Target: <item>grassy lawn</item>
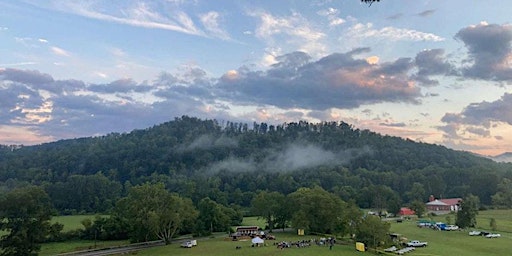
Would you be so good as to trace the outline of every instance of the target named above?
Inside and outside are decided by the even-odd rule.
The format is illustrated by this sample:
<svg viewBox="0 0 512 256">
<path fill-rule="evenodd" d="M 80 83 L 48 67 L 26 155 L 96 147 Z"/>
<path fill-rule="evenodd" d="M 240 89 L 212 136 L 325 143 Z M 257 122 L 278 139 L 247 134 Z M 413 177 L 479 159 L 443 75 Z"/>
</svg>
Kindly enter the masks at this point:
<svg viewBox="0 0 512 256">
<path fill-rule="evenodd" d="M 81 221 L 85 219 L 89 219 L 92 221 L 94 221 L 96 215 L 67 215 L 65 216 L 53 216 L 51 222 L 52 223 L 58 222 L 64 225 L 63 230 L 63 232 L 79 229 L 83 229 L 84 228 L 82 224 L 81 225 Z M 99 216 L 103 216 L 105 215 L 101 215 Z"/>
<path fill-rule="evenodd" d="M 263 229 L 264 227 L 265 229 L 266 224 L 265 220 L 263 218 L 253 217 L 245 217 L 242 222 L 242 226 L 257 226 Z"/>
<path fill-rule="evenodd" d="M 457 231 L 437 231 L 427 228 L 418 228 L 414 220 L 406 221 L 399 223 L 391 222 L 391 232 L 399 233 L 411 240 L 427 241 L 430 245 L 425 248 L 419 248 L 406 255 L 425 255 L 436 256 L 453 255 L 476 256 L 484 255 L 489 256 L 511 255 L 512 247 L 512 210 L 491 210 L 487 211 L 481 211 L 477 217 L 477 230 L 483 230 L 490 231 L 489 219 L 494 218 L 497 224 L 497 232 L 503 237 L 492 239 L 479 236 L 474 237 L 467 234 L 471 230 Z M 299 236 L 294 233 L 273 232 L 277 240 L 273 241 L 267 241 L 266 246 L 260 247 L 251 247 L 251 241 L 231 241 L 225 234 L 219 237 L 198 239 L 198 246 L 190 249 L 180 248 L 179 243 L 174 243 L 167 246 L 158 247 L 132 253 L 131 255 L 149 255 L 153 256 L 164 255 L 217 255 L 221 256 L 242 255 L 247 256 L 300 255 L 316 255 L 320 256 L 327 255 L 373 255 L 369 253 L 357 252 L 353 243 L 337 244 L 330 251 L 328 247 L 313 245 L 307 248 L 288 248 L 281 250 L 272 244 L 276 241 L 291 241 L 306 240 L 320 237 L 314 236 Z M 94 241 L 70 241 L 63 243 L 52 243 L 44 244 L 40 255 L 54 255 L 60 253 L 94 248 Z M 58 216 L 51 220 L 64 224 L 64 229 L 69 230 L 81 228 L 80 221 L 86 218 L 94 219 L 94 215 Z M 242 225 L 265 227 L 265 221 L 256 217 L 244 218 Z M 108 247 L 128 243 L 125 241 L 116 241 L 112 242 L 97 242 L 97 247 Z M 447 222 L 446 215 L 431 218 L 435 221 Z M 455 222 L 455 215 L 450 215 L 451 224 Z M 235 249 L 240 245 L 242 249 Z"/>
<path fill-rule="evenodd" d="M 497 226 L 497 230 L 502 233 L 512 233 L 512 210 L 488 210 L 486 211 L 480 211 L 477 217 L 477 227 L 481 229 L 490 230 L 490 222 L 491 218 L 495 218 Z"/>
<path fill-rule="evenodd" d="M 406 221 L 402 223 L 393 223 L 390 231 L 402 234 L 410 240 L 417 240 L 426 241 L 430 244 L 425 248 L 420 248 L 408 255 L 463 255 L 467 256 L 478 255 L 510 255 L 512 248 L 512 234 L 497 230 L 503 236 L 500 238 L 491 239 L 480 236 L 473 237 L 468 235 L 469 230 L 457 231 L 438 231 L 427 228 L 418 228 L 415 221 Z M 433 220 L 445 221 L 445 216 L 438 216 Z M 489 226 L 487 222 L 484 229 L 489 230 Z"/>
<path fill-rule="evenodd" d="M 207 240 L 198 240 L 198 246 L 190 249 L 180 248 L 179 244 L 173 244 L 166 246 L 154 248 L 133 253 L 132 255 L 145 255 L 149 256 L 170 255 L 188 255 L 193 256 L 202 255 L 237 256 L 241 255 L 248 256 L 266 256 L 281 255 L 285 256 L 290 255 L 298 256 L 307 255 L 316 255 L 320 256 L 327 255 L 361 255 L 361 253 L 357 253 L 353 244 L 347 245 L 336 244 L 330 251 L 328 246 L 320 246 L 314 245 L 304 248 L 286 248 L 282 250 L 272 244 L 276 241 L 290 241 L 307 240 L 319 237 L 313 236 L 299 236 L 289 233 L 281 233 L 275 232 L 276 240 L 266 241 L 266 246 L 260 247 L 251 247 L 251 240 L 239 241 L 232 241 L 226 237 L 206 239 Z M 236 249 L 237 246 L 241 246 L 241 249 Z"/>
<path fill-rule="evenodd" d="M 67 252 L 80 251 L 90 249 L 96 248 L 114 247 L 114 246 L 130 244 L 128 241 L 97 241 L 96 243 L 93 241 L 68 241 L 66 242 L 46 243 L 42 245 L 41 250 L 39 254 L 41 256 L 47 256 L 54 255 Z"/>
</svg>

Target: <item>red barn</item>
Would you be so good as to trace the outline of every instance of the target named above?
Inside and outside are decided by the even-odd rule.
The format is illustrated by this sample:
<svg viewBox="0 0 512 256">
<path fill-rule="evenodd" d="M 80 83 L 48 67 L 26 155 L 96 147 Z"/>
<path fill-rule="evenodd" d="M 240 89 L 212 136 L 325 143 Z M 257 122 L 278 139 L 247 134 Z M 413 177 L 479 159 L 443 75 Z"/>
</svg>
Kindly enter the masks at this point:
<svg viewBox="0 0 512 256">
<path fill-rule="evenodd" d="M 415 215 L 415 211 L 414 211 L 411 209 L 406 207 L 402 207 L 399 212 L 398 214 L 401 216 L 406 216 Z"/>
</svg>

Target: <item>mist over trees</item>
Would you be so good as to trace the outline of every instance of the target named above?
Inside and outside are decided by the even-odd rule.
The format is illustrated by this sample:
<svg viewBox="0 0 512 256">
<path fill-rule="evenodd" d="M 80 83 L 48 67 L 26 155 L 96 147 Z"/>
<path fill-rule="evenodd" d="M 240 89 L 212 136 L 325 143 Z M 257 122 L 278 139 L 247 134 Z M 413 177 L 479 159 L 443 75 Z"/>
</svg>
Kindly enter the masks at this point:
<svg viewBox="0 0 512 256">
<path fill-rule="evenodd" d="M 33 146 L 0 146 L 0 191 L 7 192 L 15 188 L 33 185 L 43 188 L 60 214 L 109 212 L 119 199 L 128 195 L 130 188 L 147 183 L 161 183 L 167 191 L 189 199 L 197 207 L 200 201 L 206 198 L 217 204 L 230 208 L 244 209 L 244 214 L 251 214 L 251 203 L 261 191 L 274 192 L 285 196 L 302 187 L 311 188 L 318 187 L 335 195 L 345 202 L 352 201 L 359 207 L 380 209 L 395 212 L 402 205 L 407 205 L 417 200 L 425 202 L 430 194 L 439 198 L 464 197 L 470 194 L 477 196 L 482 206 L 510 207 L 510 190 L 504 178 L 512 180 L 512 168 L 510 164 L 499 163 L 465 152 L 455 151 L 442 146 L 420 143 L 396 137 L 381 135 L 368 130 L 360 130 L 344 122 L 309 123 L 304 121 L 274 125 L 263 123 L 246 124 L 226 121 L 206 120 L 185 116 L 145 129 L 120 134 L 116 133 L 96 137 L 65 140 Z M 272 226 L 280 224 L 276 213 L 265 213 Z"/>
</svg>

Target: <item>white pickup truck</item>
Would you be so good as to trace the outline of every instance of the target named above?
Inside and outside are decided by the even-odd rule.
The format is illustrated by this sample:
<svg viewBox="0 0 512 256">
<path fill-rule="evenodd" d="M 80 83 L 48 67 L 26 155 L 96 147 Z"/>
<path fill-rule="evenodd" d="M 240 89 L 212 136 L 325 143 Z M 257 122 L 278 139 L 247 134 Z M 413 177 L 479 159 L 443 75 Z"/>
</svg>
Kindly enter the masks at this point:
<svg viewBox="0 0 512 256">
<path fill-rule="evenodd" d="M 428 243 L 426 242 L 421 242 L 417 240 L 413 240 L 409 242 L 408 241 L 407 246 L 412 247 L 426 247 Z"/>
<path fill-rule="evenodd" d="M 191 241 L 186 241 L 181 244 L 181 247 L 186 248 L 191 248 L 195 246 L 197 246 L 197 240 L 189 240 Z"/>
</svg>

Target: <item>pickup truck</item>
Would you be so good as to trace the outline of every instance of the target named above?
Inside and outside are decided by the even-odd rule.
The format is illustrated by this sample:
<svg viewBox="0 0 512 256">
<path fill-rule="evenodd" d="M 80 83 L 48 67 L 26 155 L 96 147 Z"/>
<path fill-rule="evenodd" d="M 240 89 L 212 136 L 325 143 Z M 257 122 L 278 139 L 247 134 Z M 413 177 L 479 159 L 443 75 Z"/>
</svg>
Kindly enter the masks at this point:
<svg viewBox="0 0 512 256">
<path fill-rule="evenodd" d="M 421 242 L 417 240 L 413 240 L 409 242 L 408 241 L 407 246 L 412 247 L 426 247 L 428 243 L 426 242 Z"/>
<path fill-rule="evenodd" d="M 191 241 L 186 241 L 181 244 L 181 247 L 184 248 L 191 248 L 195 246 L 197 246 L 197 240 L 189 240 Z"/>
</svg>

